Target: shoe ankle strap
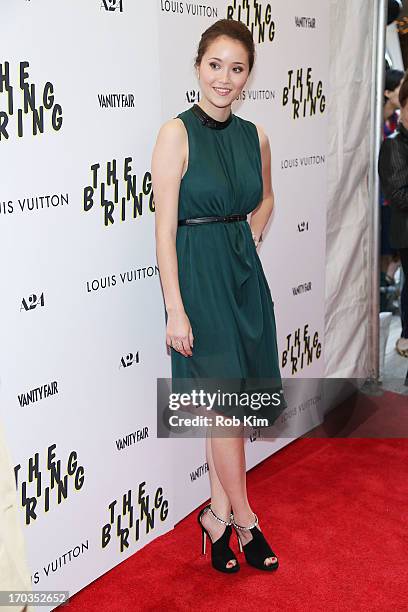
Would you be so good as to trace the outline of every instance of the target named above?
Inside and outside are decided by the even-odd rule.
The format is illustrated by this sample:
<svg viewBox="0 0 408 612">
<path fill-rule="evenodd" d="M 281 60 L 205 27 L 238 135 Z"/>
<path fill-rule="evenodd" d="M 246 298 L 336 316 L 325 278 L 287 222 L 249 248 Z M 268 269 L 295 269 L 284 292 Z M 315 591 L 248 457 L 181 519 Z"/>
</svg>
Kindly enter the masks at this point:
<svg viewBox="0 0 408 612">
<path fill-rule="evenodd" d="M 258 526 L 258 518 L 256 514 L 254 512 L 254 523 L 249 526 L 243 526 L 236 524 L 234 519 L 232 517 L 232 523 L 237 529 L 242 530 L 248 531 Z"/>
<path fill-rule="evenodd" d="M 233 516 L 231 512 L 229 521 L 226 521 L 221 518 L 215 514 L 211 507 L 211 505 L 209 505 L 206 507 L 206 511 L 211 513 L 214 518 L 218 521 L 228 526 L 231 525 Z"/>
</svg>

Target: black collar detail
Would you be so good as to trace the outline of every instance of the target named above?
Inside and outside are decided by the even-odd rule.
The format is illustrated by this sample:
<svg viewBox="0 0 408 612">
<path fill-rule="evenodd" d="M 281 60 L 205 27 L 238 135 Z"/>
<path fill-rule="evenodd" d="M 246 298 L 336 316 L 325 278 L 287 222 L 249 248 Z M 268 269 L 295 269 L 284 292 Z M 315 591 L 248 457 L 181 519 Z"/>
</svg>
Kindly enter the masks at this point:
<svg viewBox="0 0 408 612">
<path fill-rule="evenodd" d="M 199 119 L 204 126 L 214 129 L 223 129 L 227 127 L 231 122 L 233 118 L 233 113 L 231 112 L 229 117 L 224 121 L 219 121 L 213 118 L 209 115 L 198 105 L 194 104 L 191 109 L 193 112 Z"/>
</svg>

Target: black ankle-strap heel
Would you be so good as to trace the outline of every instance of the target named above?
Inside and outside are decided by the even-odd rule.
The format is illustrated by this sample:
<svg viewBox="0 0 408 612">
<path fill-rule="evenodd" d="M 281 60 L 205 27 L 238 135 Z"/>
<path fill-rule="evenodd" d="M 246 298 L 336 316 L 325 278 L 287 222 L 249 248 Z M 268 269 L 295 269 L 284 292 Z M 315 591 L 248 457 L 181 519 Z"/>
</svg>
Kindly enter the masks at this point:
<svg viewBox="0 0 408 612">
<path fill-rule="evenodd" d="M 276 555 L 273 551 L 262 533 L 258 528 L 258 517 L 254 512 L 255 519 L 253 524 L 247 527 L 239 525 L 237 525 L 232 516 L 232 524 L 236 530 L 240 552 L 244 552 L 247 563 L 258 569 L 268 571 L 277 570 L 279 563 Z M 249 531 L 252 535 L 252 539 L 243 546 L 238 530 L 245 531 Z M 264 563 L 266 559 L 271 557 L 276 557 L 276 561 L 267 565 Z"/>
<path fill-rule="evenodd" d="M 211 543 L 211 556 L 212 566 L 217 570 L 226 573 L 236 573 L 240 568 L 238 561 L 234 553 L 229 546 L 229 541 L 232 533 L 231 520 L 225 521 L 216 515 L 212 510 L 210 505 L 206 505 L 199 513 L 197 518 L 202 532 L 202 554 L 206 554 L 206 538 L 208 537 Z M 210 512 L 215 519 L 226 525 L 225 531 L 219 539 L 214 542 L 212 542 L 210 535 L 206 528 L 201 524 L 201 518 L 206 512 Z M 235 565 L 231 567 L 227 567 L 227 563 L 232 560 L 235 560 Z"/>
</svg>

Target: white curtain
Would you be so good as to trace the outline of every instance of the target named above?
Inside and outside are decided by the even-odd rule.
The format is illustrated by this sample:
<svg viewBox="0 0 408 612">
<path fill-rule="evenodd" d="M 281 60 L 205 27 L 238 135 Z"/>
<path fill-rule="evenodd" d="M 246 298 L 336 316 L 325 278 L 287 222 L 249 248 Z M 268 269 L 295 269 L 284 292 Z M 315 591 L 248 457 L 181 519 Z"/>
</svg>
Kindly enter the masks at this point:
<svg viewBox="0 0 408 612">
<path fill-rule="evenodd" d="M 327 225 L 325 331 L 325 377 L 365 377 L 368 372 L 369 289 L 369 220 L 368 177 L 370 142 L 370 106 L 371 102 L 373 43 L 372 39 L 374 3 L 370 0 L 330 0 L 330 44 L 329 105 L 328 190 Z"/>
</svg>

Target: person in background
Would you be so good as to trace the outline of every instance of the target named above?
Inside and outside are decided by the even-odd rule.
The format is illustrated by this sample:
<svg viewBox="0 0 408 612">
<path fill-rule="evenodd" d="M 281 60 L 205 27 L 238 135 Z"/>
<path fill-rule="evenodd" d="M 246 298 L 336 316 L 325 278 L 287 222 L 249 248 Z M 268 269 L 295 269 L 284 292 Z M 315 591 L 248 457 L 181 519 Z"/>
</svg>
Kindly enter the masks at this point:
<svg viewBox="0 0 408 612">
<path fill-rule="evenodd" d="M 389 286 L 395 284 L 394 278 L 397 270 L 400 265 L 398 250 L 392 248 L 389 241 L 389 228 L 391 216 L 391 211 L 389 206 L 382 193 L 380 193 L 381 217 L 381 261 L 382 285 Z M 383 138 L 389 137 L 395 130 L 398 124 L 400 111 L 399 94 L 400 87 L 404 77 L 404 71 L 393 69 L 387 69 L 385 77 Z"/>
<path fill-rule="evenodd" d="M 385 77 L 384 102 L 384 139 L 395 131 L 398 123 L 400 111 L 399 92 L 404 76 L 404 72 L 396 69 L 387 69 Z"/>
<path fill-rule="evenodd" d="M 381 146 L 378 164 L 378 169 L 383 193 L 390 206 L 391 215 L 388 235 L 391 247 L 398 250 L 404 275 L 404 283 L 401 295 L 401 318 L 402 326 L 401 335 L 396 344 L 397 353 L 408 358 L 408 287 L 407 283 L 408 271 L 408 72 L 404 77 L 399 90 L 399 101 L 401 110 L 397 129 L 389 137 L 384 139 Z"/>
<path fill-rule="evenodd" d="M 18 515 L 16 487 L 12 464 L 7 446 L 3 427 L 0 420 L 0 591 L 32 591 L 30 574 L 27 564 L 24 540 Z M 3 612 L 33 612 L 33 606 L 15 605 L 0 606 Z"/>
</svg>

